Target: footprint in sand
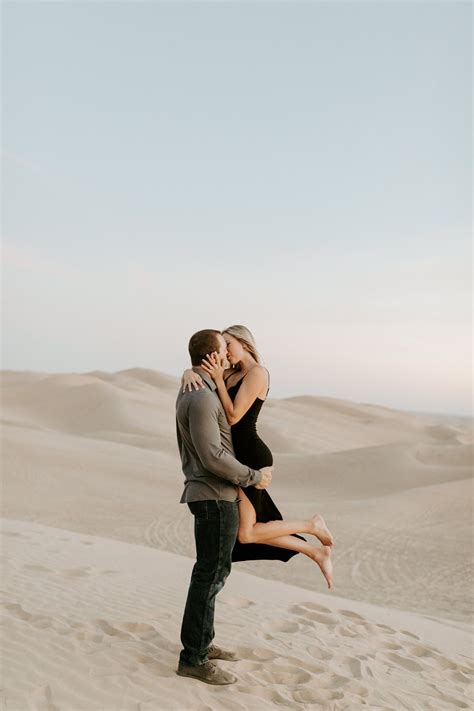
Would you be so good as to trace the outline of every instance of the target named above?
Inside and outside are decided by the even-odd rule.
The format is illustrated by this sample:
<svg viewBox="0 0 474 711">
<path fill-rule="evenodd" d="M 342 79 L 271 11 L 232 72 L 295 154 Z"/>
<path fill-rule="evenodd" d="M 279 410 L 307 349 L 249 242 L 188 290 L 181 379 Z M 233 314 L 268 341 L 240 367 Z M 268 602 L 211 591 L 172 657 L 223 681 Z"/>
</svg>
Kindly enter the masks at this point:
<svg viewBox="0 0 474 711">
<path fill-rule="evenodd" d="M 438 690 L 439 698 L 451 705 L 453 705 L 458 708 L 467 709 L 472 709 L 472 705 L 445 693 Z"/>
<path fill-rule="evenodd" d="M 322 605 L 309 601 L 293 605 L 290 608 L 290 612 L 306 614 L 307 611 L 313 611 L 327 613 L 333 613 L 330 609 Z"/>
<path fill-rule="evenodd" d="M 121 623 L 121 625 L 126 631 L 135 636 L 143 640 L 146 640 L 154 637 L 158 634 L 156 629 L 151 625 L 146 623 L 132 622 L 127 622 L 125 623 Z"/>
<path fill-rule="evenodd" d="M 20 619 L 29 623 L 35 627 L 42 629 L 52 627 L 52 621 L 50 617 L 43 615 L 37 615 L 27 612 L 20 604 L 14 603 L 1 603 L 1 606 L 12 616 Z"/>
<path fill-rule="evenodd" d="M 351 675 L 354 679 L 358 679 L 362 678 L 361 661 L 354 657 L 342 657 L 341 662 L 347 666 Z"/>
<path fill-rule="evenodd" d="M 313 661 L 303 660 L 299 657 L 289 655 L 285 655 L 285 660 L 287 664 L 296 666 L 298 669 L 302 669 L 315 675 L 323 674 L 328 671 L 327 665 L 319 664 Z"/>
<path fill-rule="evenodd" d="M 396 632 L 396 630 L 384 624 L 380 624 L 379 623 L 375 624 L 376 627 L 385 631 L 390 634 L 395 634 Z"/>
<path fill-rule="evenodd" d="M 345 692 L 348 693 L 353 694 L 362 698 L 368 696 L 369 692 L 368 688 L 352 680 L 351 679 L 345 688 Z"/>
<path fill-rule="evenodd" d="M 94 622 L 99 629 L 106 634 L 110 636 L 129 639 L 132 638 L 130 634 L 121 630 L 118 628 L 111 625 L 107 620 L 103 619 L 96 619 Z"/>
<path fill-rule="evenodd" d="M 449 676 L 454 682 L 464 684 L 471 684 L 471 678 L 466 673 L 459 671 L 449 671 Z M 471 675 L 472 677 L 472 672 Z"/>
<path fill-rule="evenodd" d="M 365 624 L 367 621 L 364 617 L 352 611 L 343 609 L 339 609 L 338 612 L 345 617 L 352 618 L 350 619 L 358 620 Z"/>
<path fill-rule="evenodd" d="M 311 680 L 312 675 L 297 667 L 283 666 L 274 664 L 264 667 L 259 675 L 259 679 L 270 684 L 275 685 L 281 684 L 286 685 L 290 685 L 306 683 Z"/>
<path fill-rule="evenodd" d="M 458 669 L 458 665 L 456 663 L 441 655 L 432 658 L 435 659 L 436 663 L 441 669 L 446 670 L 450 670 L 454 671 Z"/>
<path fill-rule="evenodd" d="M 80 543 L 84 545 L 93 545 L 94 543 L 94 541 L 85 540 L 81 540 Z"/>
<path fill-rule="evenodd" d="M 145 665 L 147 669 L 151 674 L 155 676 L 166 677 L 175 677 L 175 670 L 171 668 L 169 664 L 162 663 L 155 658 L 149 655 L 142 654 L 133 655 L 138 664 Z"/>
<path fill-rule="evenodd" d="M 408 653 L 413 656 L 418 657 L 432 657 L 437 651 L 432 648 L 426 646 L 420 645 L 410 645 L 405 648 Z"/>
<path fill-rule="evenodd" d="M 336 690 L 324 689 L 302 689 L 292 692 L 292 697 L 294 701 L 311 704 L 321 704 L 324 708 L 328 708 L 327 703 L 329 702 L 344 698 L 344 692 Z"/>
<path fill-rule="evenodd" d="M 234 609 L 245 609 L 252 606 L 257 604 L 253 601 L 243 597 L 233 596 L 227 596 L 225 597 L 223 596 L 219 599 L 222 603 Z"/>
<path fill-rule="evenodd" d="M 337 689 L 342 687 L 346 687 L 349 682 L 351 681 L 350 677 L 331 671 L 332 672 L 327 672 L 319 677 L 318 678 L 318 687 L 322 689 Z"/>
<path fill-rule="evenodd" d="M 384 653 L 384 656 L 398 666 L 408 671 L 425 671 L 425 667 L 424 667 L 416 661 L 412 659 L 407 658 L 400 655 L 392 652 Z"/>
<path fill-rule="evenodd" d="M 56 572 L 55 571 L 46 567 L 42 565 L 29 564 L 25 564 L 23 567 L 24 569 L 39 572 L 52 573 Z"/>
<path fill-rule="evenodd" d="M 329 626 L 333 625 L 337 625 L 340 621 L 336 615 L 329 613 L 325 614 L 311 611 L 304 613 L 305 620 Z"/>
<path fill-rule="evenodd" d="M 33 690 L 29 695 L 29 704 L 32 709 L 47 709 L 47 711 L 60 711 L 60 707 L 54 703 L 52 691 L 50 685 L 46 685 Z"/>
<path fill-rule="evenodd" d="M 237 683 L 235 686 L 238 691 L 243 693 L 250 694 L 252 698 L 255 697 L 268 701 L 282 708 L 287 708 L 287 699 L 277 691 L 259 684 L 255 685 Z M 251 708 L 258 708 L 258 703 L 257 703 Z"/>
<path fill-rule="evenodd" d="M 59 575 L 72 578 L 86 577 L 95 574 L 109 575 L 114 574 L 118 574 L 120 571 L 110 569 L 98 571 L 90 567 L 85 567 L 66 570 L 54 570 L 42 565 L 30 564 L 26 564 L 22 567 L 26 570 L 29 570 L 37 572 Z"/>
<path fill-rule="evenodd" d="M 344 637 L 354 638 L 360 636 L 358 632 L 354 629 L 352 627 L 341 625 L 339 625 L 335 627 L 334 631 L 335 633 Z"/>
<path fill-rule="evenodd" d="M 93 567 L 88 566 L 84 566 L 86 567 L 81 567 L 69 569 L 67 570 L 59 571 L 57 572 L 65 577 L 77 578 L 80 577 L 86 577 L 91 575 L 96 572 Z"/>
<path fill-rule="evenodd" d="M 20 604 L 16 603 L 1 603 L 1 607 L 7 611 L 13 616 L 19 618 L 23 620 L 28 621 L 31 617 L 30 613 L 24 610 Z"/>
<path fill-rule="evenodd" d="M 413 638 L 417 640 L 419 640 L 419 637 L 415 634 L 411 632 L 404 630 L 400 630 L 400 633 Z"/>
<path fill-rule="evenodd" d="M 305 619 L 309 624 L 313 622 L 326 625 L 334 625 L 340 622 L 339 618 L 330 610 L 321 605 L 308 602 L 294 605 L 289 608 L 289 612 Z"/>
<path fill-rule="evenodd" d="M 297 632 L 300 628 L 297 623 L 286 620 L 276 620 L 264 626 L 264 631 L 268 633 L 292 633 Z"/>
<path fill-rule="evenodd" d="M 328 661 L 334 658 L 334 654 L 318 645 L 307 645 L 306 650 L 311 657 L 318 660 L 323 661 Z"/>
<path fill-rule="evenodd" d="M 278 655 L 273 652 L 272 650 L 264 648 L 255 648 L 241 647 L 238 651 L 239 656 L 243 659 L 252 660 L 268 661 L 277 658 Z"/>
<path fill-rule="evenodd" d="M 87 626 L 80 623 L 74 623 L 71 627 L 75 630 L 71 635 L 78 641 L 83 641 L 97 643 L 102 643 L 104 639 L 104 635 L 96 630 L 95 627 L 88 625 Z"/>
</svg>

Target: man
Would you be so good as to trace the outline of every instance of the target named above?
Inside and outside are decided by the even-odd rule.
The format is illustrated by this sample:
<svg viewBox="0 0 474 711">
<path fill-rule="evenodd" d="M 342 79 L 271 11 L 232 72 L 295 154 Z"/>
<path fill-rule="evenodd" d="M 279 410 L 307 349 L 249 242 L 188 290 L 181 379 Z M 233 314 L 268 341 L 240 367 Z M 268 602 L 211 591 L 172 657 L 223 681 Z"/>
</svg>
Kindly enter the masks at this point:
<svg viewBox="0 0 474 711">
<path fill-rule="evenodd" d="M 231 569 L 233 548 L 239 527 L 238 486 L 255 486 L 260 489 L 267 488 L 271 480 L 272 466 L 254 470 L 235 460 L 230 428 L 213 380 L 200 365 L 207 354 L 215 352 L 222 361 L 226 360 L 226 342 L 219 331 L 210 329 L 197 332 L 191 337 L 188 347 L 193 369 L 201 375 L 206 387 L 182 393 L 181 387 L 176 402 L 176 417 L 177 437 L 185 481 L 185 487 L 179 503 L 186 503 L 194 516 L 194 531 L 196 550 L 196 562 L 193 568 L 181 628 L 181 640 L 183 647 L 180 653 L 177 674 L 196 678 L 209 684 L 230 684 L 237 681 L 237 677 L 218 666 L 211 659 L 237 660 L 236 654 L 211 644 L 214 637 L 214 614 L 216 594 L 222 589 Z"/>
</svg>

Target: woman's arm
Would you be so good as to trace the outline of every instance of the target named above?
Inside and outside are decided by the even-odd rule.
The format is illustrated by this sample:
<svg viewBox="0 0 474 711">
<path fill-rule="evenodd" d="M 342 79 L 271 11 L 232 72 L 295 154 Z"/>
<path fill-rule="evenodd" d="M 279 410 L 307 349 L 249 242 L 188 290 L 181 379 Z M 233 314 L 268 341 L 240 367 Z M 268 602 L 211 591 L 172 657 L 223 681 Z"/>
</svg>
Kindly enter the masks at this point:
<svg viewBox="0 0 474 711">
<path fill-rule="evenodd" d="M 244 378 L 233 403 L 226 390 L 226 394 L 232 406 L 232 410 L 227 410 L 223 402 L 223 404 L 229 424 L 232 425 L 239 422 L 254 402 L 260 391 L 268 384 L 268 377 L 266 369 L 259 365 L 255 365 Z"/>
<path fill-rule="evenodd" d="M 224 383 L 229 375 L 230 376 L 231 373 L 235 372 L 233 368 L 231 367 L 227 368 L 223 371 L 223 375 Z"/>
<path fill-rule="evenodd" d="M 186 369 L 183 373 L 181 380 L 183 387 L 182 392 L 184 393 L 188 386 L 189 390 L 191 392 L 193 385 L 197 391 L 200 387 L 204 387 L 203 381 L 200 375 L 191 369 Z"/>
<path fill-rule="evenodd" d="M 254 366 L 244 378 L 244 381 L 239 389 L 234 402 L 233 402 L 228 393 L 224 380 L 224 371 L 222 367 L 214 358 L 208 357 L 209 362 L 203 361 L 203 367 L 211 376 L 215 380 L 218 394 L 224 409 L 228 423 L 231 425 L 236 424 L 245 414 L 253 403 L 264 386 L 267 382 L 267 374 L 265 369 L 259 365 Z"/>
<path fill-rule="evenodd" d="M 193 386 L 197 391 L 200 387 L 205 388 L 204 383 L 200 375 L 194 371 L 190 368 L 191 369 L 185 369 L 181 378 L 181 383 L 183 386 L 183 391 L 184 393 L 187 387 L 191 392 Z M 224 381 L 229 373 L 233 372 L 233 368 L 227 368 L 223 373 Z"/>
</svg>

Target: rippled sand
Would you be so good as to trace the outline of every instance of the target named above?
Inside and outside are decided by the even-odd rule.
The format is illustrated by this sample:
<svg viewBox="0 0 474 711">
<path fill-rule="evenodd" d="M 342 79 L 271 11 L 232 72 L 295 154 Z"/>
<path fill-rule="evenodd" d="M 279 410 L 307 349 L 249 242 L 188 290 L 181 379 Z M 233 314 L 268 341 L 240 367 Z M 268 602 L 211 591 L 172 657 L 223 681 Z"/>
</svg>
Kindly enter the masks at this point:
<svg viewBox="0 0 474 711">
<path fill-rule="evenodd" d="M 277 561 L 237 562 L 216 604 L 216 642 L 239 651 L 240 662 L 218 662 L 238 675 L 238 683 L 219 689 L 175 675 L 182 612 L 194 555 L 192 518 L 186 506 L 179 504 L 183 479 L 175 441 L 174 405 L 178 380 L 152 370 L 134 369 L 117 373 L 57 374 L 2 372 L 3 458 L 2 524 L 3 682 L 0 694 L 5 709 L 191 709 L 321 708 L 326 709 L 447 709 L 472 707 L 471 619 L 472 583 L 472 423 L 466 419 L 419 416 L 379 406 L 326 398 L 303 397 L 268 401 L 262 410 L 259 431 L 276 456 L 271 494 L 285 518 L 305 518 L 320 510 L 334 534 L 334 589 L 329 593 L 318 567 L 302 554 L 285 563 Z"/>
</svg>

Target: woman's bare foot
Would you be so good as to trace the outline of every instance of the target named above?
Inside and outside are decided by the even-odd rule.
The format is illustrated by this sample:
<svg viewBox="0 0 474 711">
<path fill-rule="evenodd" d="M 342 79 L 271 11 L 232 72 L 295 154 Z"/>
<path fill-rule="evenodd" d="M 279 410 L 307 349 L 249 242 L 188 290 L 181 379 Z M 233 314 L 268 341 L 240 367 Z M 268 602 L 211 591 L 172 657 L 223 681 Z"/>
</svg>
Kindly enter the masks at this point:
<svg viewBox="0 0 474 711">
<path fill-rule="evenodd" d="M 310 556 L 319 566 L 327 582 L 329 590 L 332 588 L 333 578 L 333 569 L 331 557 L 331 548 L 327 545 L 322 547 L 314 547 Z"/>
<path fill-rule="evenodd" d="M 332 535 L 327 527 L 323 518 L 320 514 L 315 514 L 311 520 L 313 528 L 312 532 L 321 542 L 325 546 L 332 546 L 334 542 Z"/>
</svg>

